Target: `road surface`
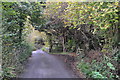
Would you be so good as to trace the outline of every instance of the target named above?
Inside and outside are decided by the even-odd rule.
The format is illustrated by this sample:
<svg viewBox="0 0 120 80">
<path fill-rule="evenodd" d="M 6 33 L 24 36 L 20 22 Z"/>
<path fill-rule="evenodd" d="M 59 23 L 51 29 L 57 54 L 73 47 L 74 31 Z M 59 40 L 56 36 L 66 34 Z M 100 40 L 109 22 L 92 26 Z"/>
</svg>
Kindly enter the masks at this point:
<svg viewBox="0 0 120 80">
<path fill-rule="evenodd" d="M 28 63 L 27 62 L 24 72 L 18 77 L 23 78 L 76 78 L 76 77 L 72 71 L 71 69 L 68 69 L 63 61 L 55 56 L 48 54 L 42 51 L 38 51 L 38 53 L 33 52 L 32 56 L 33 57 L 29 58 Z"/>
</svg>

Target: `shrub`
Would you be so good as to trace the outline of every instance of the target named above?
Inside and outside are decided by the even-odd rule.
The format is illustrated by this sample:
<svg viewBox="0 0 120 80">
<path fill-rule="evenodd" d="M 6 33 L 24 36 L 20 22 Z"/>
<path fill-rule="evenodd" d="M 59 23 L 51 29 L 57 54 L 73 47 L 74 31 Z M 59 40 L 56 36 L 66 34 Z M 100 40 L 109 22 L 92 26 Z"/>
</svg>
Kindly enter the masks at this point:
<svg viewBox="0 0 120 80">
<path fill-rule="evenodd" d="M 85 59 L 80 60 L 77 65 L 78 69 L 80 69 L 80 71 L 81 71 L 89 78 L 105 78 L 103 79 L 107 78 L 115 80 L 113 79 L 119 79 L 119 76 L 117 74 L 117 67 L 119 67 L 114 65 L 116 64 L 112 64 L 116 61 L 117 63 L 117 61 L 116 57 L 118 56 L 113 55 L 111 58 L 109 55 L 109 57 L 105 55 L 103 55 L 102 59 L 103 60 L 99 62 L 95 60 L 91 60 L 93 61 L 91 63 L 87 62 L 85 62 Z"/>
</svg>

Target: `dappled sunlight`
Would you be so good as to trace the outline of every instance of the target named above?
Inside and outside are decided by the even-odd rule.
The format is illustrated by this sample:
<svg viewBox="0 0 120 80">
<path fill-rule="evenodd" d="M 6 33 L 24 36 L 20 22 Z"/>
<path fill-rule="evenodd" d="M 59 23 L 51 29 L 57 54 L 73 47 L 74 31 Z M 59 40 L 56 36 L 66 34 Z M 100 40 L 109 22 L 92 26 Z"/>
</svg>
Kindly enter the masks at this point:
<svg viewBox="0 0 120 80">
<path fill-rule="evenodd" d="M 120 72 L 120 68 L 118 63 L 120 54 L 120 41 L 119 12 L 119 2 L 69 2 L 69 0 L 65 0 L 66 2 L 59 2 L 61 0 L 57 0 L 58 2 L 47 2 L 48 0 L 45 2 L 2 2 L 2 25 L 3 31 L 1 36 L 2 40 L 2 49 L 0 49 L 2 52 L 2 67 L 0 64 L 0 76 L 2 72 L 2 77 L 6 80 L 11 77 L 30 78 L 85 78 L 90 79 L 88 78 L 101 79 L 110 79 L 114 80 L 119 79 Z"/>
<path fill-rule="evenodd" d="M 37 54 L 45 54 L 47 53 L 42 50 L 35 50 L 37 51 L 32 51 L 32 55 Z"/>
</svg>

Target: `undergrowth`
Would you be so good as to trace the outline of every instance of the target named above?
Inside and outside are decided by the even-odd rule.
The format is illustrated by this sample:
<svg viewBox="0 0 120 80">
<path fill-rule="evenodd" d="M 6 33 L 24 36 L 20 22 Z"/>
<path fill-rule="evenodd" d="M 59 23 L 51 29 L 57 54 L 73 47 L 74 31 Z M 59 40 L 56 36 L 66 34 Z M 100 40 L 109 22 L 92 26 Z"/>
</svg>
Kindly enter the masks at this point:
<svg viewBox="0 0 120 80">
<path fill-rule="evenodd" d="M 109 79 L 111 80 L 120 79 L 117 73 L 118 69 L 117 66 L 118 68 L 117 64 L 118 65 L 117 63 L 119 59 L 118 55 L 119 57 L 120 55 L 120 51 L 113 52 L 113 55 L 110 57 L 109 57 L 105 55 L 103 55 L 102 59 L 103 60 L 99 62 L 99 61 L 94 60 L 93 59 L 91 63 L 87 62 L 85 62 L 84 58 L 80 60 L 77 64 L 77 68 L 84 73 L 84 76 L 85 74 L 87 78 L 91 78 L 100 79 L 104 80 Z"/>
<path fill-rule="evenodd" d="M 7 49 L 8 47 L 3 49 L 4 53 L 2 56 L 3 59 L 2 60 L 3 64 L 2 62 L 2 77 L 6 78 L 7 77 L 17 77 L 19 73 L 21 73 L 23 70 L 25 61 L 26 61 L 31 54 L 32 47 L 27 44 L 28 43 L 23 43 L 23 44 L 16 46 L 13 47 L 9 47 L 9 49 Z M 11 48 L 11 52 L 10 49 L 10 48 Z M 6 49 L 6 51 L 4 50 Z"/>
</svg>

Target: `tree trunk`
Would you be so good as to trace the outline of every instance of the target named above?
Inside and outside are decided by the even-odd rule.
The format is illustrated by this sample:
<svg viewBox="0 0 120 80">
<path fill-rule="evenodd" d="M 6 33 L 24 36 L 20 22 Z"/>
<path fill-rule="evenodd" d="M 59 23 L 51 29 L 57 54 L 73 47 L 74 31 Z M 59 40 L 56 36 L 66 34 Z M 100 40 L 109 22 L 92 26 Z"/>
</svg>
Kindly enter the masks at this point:
<svg viewBox="0 0 120 80">
<path fill-rule="evenodd" d="M 52 45 L 53 47 L 52 40 L 52 35 L 48 33 L 46 33 L 48 36 L 48 40 L 50 41 L 48 41 L 50 46 L 49 51 L 50 53 L 52 50 Z"/>
<path fill-rule="evenodd" d="M 22 40 L 22 35 L 23 27 L 23 23 L 21 22 L 18 24 L 20 25 L 19 34 L 19 41 L 21 44 Z"/>
<path fill-rule="evenodd" d="M 120 19 L 119 17 L 118 19 L 118 23 L 117 27 L 118 25 L 117 29 L 118 27 L 117 38 L 117 45 L 120 46 L 120 22 L 119 24 Z M 120 17 L 120 0 L 118 3 L 118 12 L 119 10 L 118 15 Z"/>
<path fill-rule="evenodd" d="M 63 35 L 62 40 L 63 52 L 66 52 L 65 43 L 65 37 Z"/>
</svg>

